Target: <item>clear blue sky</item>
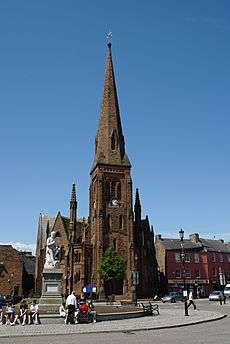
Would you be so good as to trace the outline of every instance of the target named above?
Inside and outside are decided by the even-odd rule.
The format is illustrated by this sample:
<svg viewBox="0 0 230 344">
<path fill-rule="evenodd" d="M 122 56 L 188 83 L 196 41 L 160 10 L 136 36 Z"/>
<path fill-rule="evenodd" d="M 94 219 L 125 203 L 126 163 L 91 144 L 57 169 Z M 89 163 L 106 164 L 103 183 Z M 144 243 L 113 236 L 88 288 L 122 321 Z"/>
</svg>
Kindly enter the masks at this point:
<svg viewBox="0 0 230 344">
<path fill-rule="evenodd" d="M 78 216 L 88 216 L 89 175 L 94 153 L 94 143 L 98 122 L 107 50 L 107 35 L 109 28 L 113 33 L 112 50 L 122 123 L 127 152 L 132 164 L 133 188 L 139 187 L 143 218 L 147 213 L 156 233 L 169 237 L 176 237 L 180 228 L 184 228 L 186 236 L 197 231 L 202 236 L 230 239 L 230 164 L 229 160 L 230 138 L 230 124 L 229 113 L 230 105 L 230 2 L 214 0 L 159 0 L 127 1 L 19 0 L 4 1 L 0 0 L 0 107 L 1 125 L 0 145 L 1 149 L 0 208 L 0 243 L 19 242 L 26 244 L 35 244 L 39 212 L 54 215 L 59 211 L 68 217 L 72 181 L 77 184 Z"/>
</svg>

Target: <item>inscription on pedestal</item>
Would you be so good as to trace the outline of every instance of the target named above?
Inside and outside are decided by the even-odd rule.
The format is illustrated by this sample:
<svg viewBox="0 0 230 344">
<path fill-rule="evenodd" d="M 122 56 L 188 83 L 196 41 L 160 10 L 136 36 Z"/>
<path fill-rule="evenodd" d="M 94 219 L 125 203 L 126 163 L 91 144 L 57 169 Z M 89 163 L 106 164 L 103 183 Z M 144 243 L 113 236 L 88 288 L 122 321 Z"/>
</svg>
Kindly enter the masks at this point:
<svg viewBox="0 0 230 344">
<path fill-rule="evenodd" d="M 46 291 L 48 292 L 52 292 L 57 293 L 58 291 L 58 284 L 47 284 L 46 287 Z"/>
</svg>

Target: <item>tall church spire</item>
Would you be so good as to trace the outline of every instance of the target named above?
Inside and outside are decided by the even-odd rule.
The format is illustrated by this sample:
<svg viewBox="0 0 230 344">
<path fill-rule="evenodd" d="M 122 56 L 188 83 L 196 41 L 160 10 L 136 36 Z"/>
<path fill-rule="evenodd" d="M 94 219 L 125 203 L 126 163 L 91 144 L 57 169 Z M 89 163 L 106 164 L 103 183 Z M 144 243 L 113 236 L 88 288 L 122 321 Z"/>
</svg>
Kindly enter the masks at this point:
<svg viewBox="0 0 230 344">
<path fill-rule="evenodd" d="M 139 192 L 138 188 L 136 189 L 135 204 L 134 209 L 135 217 L 135 221 L 134 225 L 135 231 L 135 240 L 138 247 L 141 244 L 142 240 L 142 234 L 141 217 L 141 206 Z"/>
<path fill-rule="evenodd" d="M 75 183 L 73 183 L 72 188 L 71 198 L 70 203 L 70 215 L 69 232 L 70 238 L 72 243 L 74 243 L 76 239 L 76 232 L 77 214 L 77 207 L 76 192 Z"/>
<path fill-rule="evenodd" d="M 97 133 L 96 137 L 95 148 L 95 154 L 93 166 L 92 170 L 99 164 L 120 165 L 127 166 L 131 166 L 128 158 L 125 152 L 125 148 L 124 135 L 123 137 L 121 122 L 119 108 L 117 94 L 113 66 L 111 50 L 111 42 L 108 45 L 108 53 L 107 57 L 102 99 L 100 113 L 99 124 Z"/>
</svg>

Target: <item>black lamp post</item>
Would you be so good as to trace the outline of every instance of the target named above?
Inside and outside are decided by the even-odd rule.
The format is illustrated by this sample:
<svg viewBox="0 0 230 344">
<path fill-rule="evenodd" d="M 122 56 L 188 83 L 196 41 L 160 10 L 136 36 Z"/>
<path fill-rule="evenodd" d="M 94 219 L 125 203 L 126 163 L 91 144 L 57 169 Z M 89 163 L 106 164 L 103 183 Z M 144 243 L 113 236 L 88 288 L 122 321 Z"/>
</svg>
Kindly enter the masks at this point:
<svg viewBox="0 0 230 344">
<path fill-rule="evenodd" d="M 185 298 L 184 302 L 184 306 L 185 316 L 186 316 L 190 315 L 188 314 L 187 299 L 186 281 L 185 278 L 185 260 L 184 247 L 183 243 L 184 237 L 184 232 L 182 228 L 181 228 L 179 232 L 179 234 L 181 242 L 181 250 L 182 266 L 183 282 L 184 286 L 183 290 L 184 289 L 183 295 Z"/>
<path fill-rule="evenodd" d="M 139 275 L 138 268 L 138 257 L 137 252 L 134 257 L 135 259 L 135 306 L 137 306 L 137 301 L 138 297 L 137 292 L 138 294 L 138 290 L 137 290 L 139 282 L 139 278 L 138 273 Z"/>
<path fill-rule="evenodd" d="M 158 288 L 157 292 L 157 296 L 160 297 L 161 295 L 161 276 L 160 267 L 161 266 L 157 265 L 157 277 L 158 283 L 157 290 Z"/>
</svg>

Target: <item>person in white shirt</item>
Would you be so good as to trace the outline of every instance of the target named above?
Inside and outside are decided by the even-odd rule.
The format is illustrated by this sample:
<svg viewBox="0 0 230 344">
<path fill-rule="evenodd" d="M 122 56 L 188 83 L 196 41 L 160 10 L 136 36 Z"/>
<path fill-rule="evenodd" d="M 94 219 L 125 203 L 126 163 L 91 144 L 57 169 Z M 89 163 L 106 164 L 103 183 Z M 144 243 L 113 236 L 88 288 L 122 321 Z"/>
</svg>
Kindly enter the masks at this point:
<svg viewBox="0 0 230 344">
<path fill-rule="evenodd" d="M 77 309 L 77 302 L 76 298 L 75 293 L 73 290 L 72 293 L 68 296 L 66 300 L 66 304 L 68 309 L 68 313 L 66 321 L 66 324 L 70 323 L 72 324 L 76 323 L 74 321 L 75 309 Z"/>
<path fill-rule="evenodd" d="M 14 320 L 16 312 L 16 309 L 13 303 L 9 303 L 7 306 L 6 313 L 6 323 L 4 324 L 9 325 L 14 321 Z"/>
<path fill-rule="evenodd" d="M 189 294 L 189 302 L 187 306 L 187 308 L 192 304 L 194 308 L 195 311 L 196 309 L 196 305 L 194 301 L 193 300 L 193 291 L 190 291 Z"/>
<path fill-rule="evenodd" d="M 39 314 L 39 310 L 38 305 L 36 300 L 33 300 L 33 301 L 30 307 L 28 320 L 28 324 L 31 324 L 34 320 L 34 324 L 38 324 L 40 323 Z"/>
<path fill-rule="evenodd" d="M 66 323 L 68 311 L 67 313 L 66 304 L 64 301 L 61 306 L 59 308 L 59 313 L 60 317 L 64 318 L 65 322 Z"/>
</svg>

